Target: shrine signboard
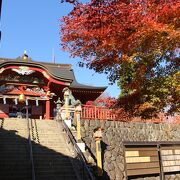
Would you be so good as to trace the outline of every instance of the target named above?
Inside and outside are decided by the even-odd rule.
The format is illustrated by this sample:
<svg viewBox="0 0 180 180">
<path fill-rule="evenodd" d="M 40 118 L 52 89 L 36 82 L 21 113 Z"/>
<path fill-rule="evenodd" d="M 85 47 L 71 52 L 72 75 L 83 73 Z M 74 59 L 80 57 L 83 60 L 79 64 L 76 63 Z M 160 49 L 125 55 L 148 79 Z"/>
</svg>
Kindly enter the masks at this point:
<svg viewBox="0 0 180 180">
<path fill-rule="evenodd" d="M 128 142 L 124 143 L 124 153 L 125 159 L 126 165 L 125 163 L 127 179 L 132 176 L 137 176 L 135 177 L 142 176 L 158 176 L 161 178 L 159 179 L 164 179 L 167 173 L 168 174 L 174 174 L 178 172 L 180 172 L 180 142 L 165 142 Z"/>
<path fill-rule="evenodd" d="M 125 150 L 125 158 L 126 162 L 127 174 L 129 176 L 139 175 L 150 174 L 155 174 L 160 173 L 159 157 L 158 156 L 157 146 L 147 146 L 143 147 L 126 147 Z"/>
<path fill-rule="evenodd" d="M 166 173 L 179 171 L 180 173 L 180 144 L 179 146 L 175 145 L 176 146 L 162 146 L 161 149 L 161 155 L 163 170 Z"/>
</svg>

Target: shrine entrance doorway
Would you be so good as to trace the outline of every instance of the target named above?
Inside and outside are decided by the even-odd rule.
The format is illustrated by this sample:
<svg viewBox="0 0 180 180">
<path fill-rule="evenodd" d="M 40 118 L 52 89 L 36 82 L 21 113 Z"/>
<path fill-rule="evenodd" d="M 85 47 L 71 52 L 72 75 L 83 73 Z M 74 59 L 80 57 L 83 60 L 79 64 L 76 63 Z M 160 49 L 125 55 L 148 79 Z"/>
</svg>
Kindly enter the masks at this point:
<svg viewBox="0 0 180 180">
<path fill-rule="evenodd" d="M 22 104 L 13 105 L 15 104 L 11 105 L 10 104 L 9 111 L 9 117 L 22 118 L 26 118 L 27 114 L 29 118 L 30 116 L 31 118 L 32 112 L 32 108 L 31 106 L 27 106 Z"/>
</svg>

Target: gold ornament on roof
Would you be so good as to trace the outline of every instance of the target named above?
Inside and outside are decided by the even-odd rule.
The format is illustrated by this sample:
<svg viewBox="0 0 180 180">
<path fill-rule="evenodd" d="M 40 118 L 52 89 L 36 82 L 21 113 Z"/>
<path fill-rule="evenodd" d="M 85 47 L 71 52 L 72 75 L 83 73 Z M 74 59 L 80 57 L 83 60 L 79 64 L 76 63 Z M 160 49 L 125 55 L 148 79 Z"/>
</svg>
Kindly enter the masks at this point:
<svg viewBox="0 0 180 180">
<path fill-rule="evenodd" d="M 28 55 L 26 54 L 26 50 L 24 50 L 24 53 L 22 57 L 23 60 L 27 60 L 28 59 Z"/>
</svg>

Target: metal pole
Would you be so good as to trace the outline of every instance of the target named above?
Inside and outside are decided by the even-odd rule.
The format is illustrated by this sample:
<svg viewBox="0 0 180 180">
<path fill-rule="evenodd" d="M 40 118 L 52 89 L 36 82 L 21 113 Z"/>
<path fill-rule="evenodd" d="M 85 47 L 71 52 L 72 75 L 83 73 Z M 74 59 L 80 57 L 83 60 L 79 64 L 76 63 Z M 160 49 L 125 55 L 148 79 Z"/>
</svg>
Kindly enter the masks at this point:
<svg viewBox="0 0 180 180">
<path fill-rule="evenodd" d="M 32 127 L 30 129 L 30 122 L 28 112 L 29 114 L 28 110 L 28 106 L 26 106 L 26 117 L 28 128 L 28 137 L 30 152 L 30 158 L 31 164 L 32 176 L 32 180 L 35 180 L 36 179 L 35 176 L 34 162 L 33 157 L 33 152 L 32 148 L 31 137 L 30 130 Z"/>
</svg>

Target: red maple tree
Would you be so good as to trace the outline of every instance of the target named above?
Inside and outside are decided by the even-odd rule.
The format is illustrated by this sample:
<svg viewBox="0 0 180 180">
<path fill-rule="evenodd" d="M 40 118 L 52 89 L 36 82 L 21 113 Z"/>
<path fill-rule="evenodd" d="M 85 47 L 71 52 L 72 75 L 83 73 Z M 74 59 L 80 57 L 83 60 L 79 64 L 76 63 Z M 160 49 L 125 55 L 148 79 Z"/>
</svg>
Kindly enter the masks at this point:
<svg viewBox="0 0 180 180">
<path fill-rule="evenodd" d="M 136 99 L 138 104 L 143 104 L 148 102 L 150 106 L 157 107 L 158 110 L 165 108 L 163 107 L 171 106 L 171 111 L 176 110 L 179 105 L 178 98 L 179 100 L 178 87 L 179 67 L 180 17 L 180 0 L 120 0 L 116 1 L 112 0 L 103 0 L 101 1 L 93 0 L 87 3 L 77 3 L 72 11 L 66 16 L 62 18 L 61 35 L 62 47 L 71 53 L 72 57 L 78 56 L 83 59 L 78 65 L 85 66 L 101 73 L 104 72 L 108 74 L 109 79 L 113 82 L 118 81 L 122 91 L 120 100 L 128 95 L 128 102 L 131 98 Z M 135 108 L 137 103 L 133 103 Z M 137 98 L 133 97 L 137 94 Z"/>
</svg>

